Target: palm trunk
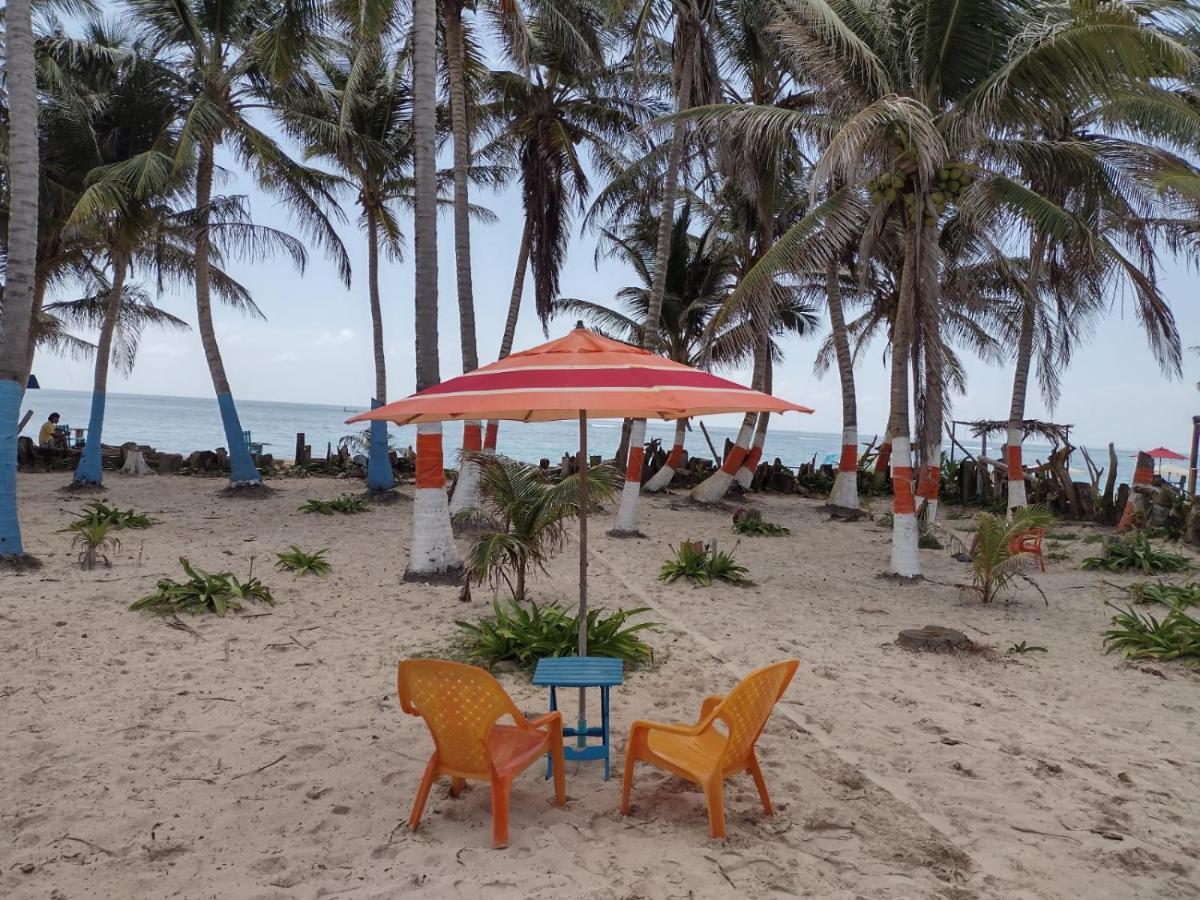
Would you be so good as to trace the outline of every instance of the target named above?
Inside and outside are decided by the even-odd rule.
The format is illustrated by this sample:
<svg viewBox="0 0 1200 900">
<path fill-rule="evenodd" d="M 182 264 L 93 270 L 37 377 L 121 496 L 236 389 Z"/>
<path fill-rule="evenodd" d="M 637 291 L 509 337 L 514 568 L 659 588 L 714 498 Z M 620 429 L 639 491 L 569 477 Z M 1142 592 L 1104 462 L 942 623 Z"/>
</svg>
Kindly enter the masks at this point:
<svg viewBox="0 0 1200 900">
<path fill-rule="evenodd" d="M 903 577 L 917 577 L 920 573 L 917 542 L 918 536 L 912 480 L 913 474 L 910 435 L 909 396 L 909 366 L 923 225 L 915 221 L 908 226 L 898 309 L 893 333 L 890 395 L 891 417 L 888 430 L 892 440 L 893 534 L 890 572 Z"/>
<path fill-rule="evenodd" d="M 651 346 L 659 329 L 675 214 L 675 205 L 686 136 L 686 122 L 678 119 L 674 124 L 664 180 L 657 238 L 654 269 L 641 342 L 644 348 Z M 645 420 L 637 420 L 631 427 L 625 480 L 616 523 L 608 533 L 615 536 L 640 534 L 638 527 L 638 505 L 641 483 L 641 464 L 644 451 Z M 690 107 L 694 47 L 686 40 L 681 49 L 683 57 L 677 94 L 677 110 L 681 112 Z"/>
<path fill-rule="evenodd" d="M 415 358 L 417 391 L 440 382 L 438 349 L 437 240 L 437 201 L 435 141 L 436 74 L 435 55 L 436 23 L 435 0 L 413 0 L 413 114 L 415 198 L 414 227 L 415 285 Z M 454 545 L 445 490 L 441 423 L 430 423 L 418 425 L 416 484 L 413 511 L 410 558 L 405 578 L 449 577 L 461 571 L 461 560 Z"/>
<path fill-rule="evenodd" d="M 744 417 L 734 444 L 720 467 L 692 490 L 691 497 L 698 502 L 706 503 L 717 502 L 724 497 L 750 451 L 758 415 L 754 413 L 747 413 Z M 761 391 L 765 372 L 763 356 L 764 352 L 760 341 L 755 350 L 751 388 Z"/>
<path fill-rule="evenodd" d="M 826 276 L 828 305 L 831 325 L 831 334 L 838 366 L 842 403 L 843 429 L 838 472 L 828 500 L 829 505 L 852 509 L 859 508 L 857 487 L 858 477 L 858 442 L 856 393 L 853 364 L 845 321 L 840 286 L 840 269 L 836 259 L 831 259 L 827 264 Z"/>
<path fill-rule="evenodd" d="M 744 490 L 749 490 L 761 459 L 769 422 L 770 412 L 762 412 L 758 414 L 750 447 L 735 477 L 735 482 Z M 761 338 L 765 347 L 762 366 L 763 372 L 758 390 L 770 394 L 773 386 L 773 366 L 769 336 L 764 332 Z"/>
<path fill-rule="evenodd" d="M 197 171 L 196 203 L 199 216 L 194 256 L 197 315 L 197 324 L 220 411 L 228 448 L 231 486 L 261 485 L 261 477 L 250 455 L 226 374 L 212 319 L 210 288 L 210 268 L 209 205 L 211 201 L 214 166 L 214 145 L 210 142 L 201 147 Z"/>
<path fill-rule="evenodd" d="M 1041 238 L 1035 236 L 1031 241 L 1029 270 L 1026 295 L 1023 300 L 1021 325 L 1018 337 L 1017 352 L 1007 433 L 1007 449 L 1006 454 L 1008 489 L 1007 507 L 1011 516 L 1012 511 L 1025 507 L 1027 503 L 1022 450 L 1026 399 L 1033 352 L 1034 333 L 1036 322 L 1037 285 L 1041 254 L 1044 243 Z"/>
<path fill-rule="evenodd" d="M 387 380 L 381 303 L 379 289 L 378 231 L 379 227 L 377 211 L 371 200 L 365 204 L 368 235 L 368 284 L 372 331 L 375 377 L 375 395 L 371 403 L 372 408 L 378 408 L 387 403 Z M 389 456 L 387 423 L 381 419 L 370 422 L 370 439 L 366 481 L 368 490 L 377 492 L 392 490 L 395 486 L 395 480 Z"/>
<path fill-rule="evenodd" d="M 22 383 L 27 385 L 33 370 L 37 348 L 37 332 L 36 324 L 43 308 L 47 279 L 43 273 L 39 272 L 35 274 L 33 297 L 33 303 L 31 311 L 29 333 L 27 343 L 28 347 L 24 375 Z"/>
<path fill-rule="evenodd" d="M 463 67 L 465 57 L 462 16 L 462 0 L 446 0 L 444 17 L 447 66 L 450 90 L 451 124 L 453 139 L 453 201 L 456 277 L 460 323 L 460 336 L 463 371 L 470 372 L 478 367 L 478 357 L 474 311 L 471 261 L 468 176 L 470 161 L 470 135 L 467 118 L 467 101 Z M 459 461 L 459 473 L 450 505 L 451 513 L 478 506 L 479 470 L 476 457 L 482 448 L 481 426 L 479 420 L 468 420 L 464 422 L 462 449 Z"/>
<path fill-rule="evenodd" d="M 672 447 L 663 466 L 644 484 L 644 490 L 648 492 L 659 492 L 669 487 L 682 462 L 687 423 L 688 419 L 677 419 L 675 426 L 675 432 Z"/>
<path fill-rule="evenodd" d="M 73 482 L 76 486 L 102 486 L 102 435 L 105 410 L 107 381 L 110 365 L 112 342 L 119 321 L 124 287 L 128 270 L 127 262 L 122 255 L 111 255 L 114 273 L 96 349 L 93 391 L 88 429 L 85 445 L 75 472 Z"/>
<path fill-rule="evenodd" d="M 925 416 L 921 450 L 922 459 L 917 495 L 924 508 L 924 513 L 921 524 L 922 530 L 929 531 L 935 522 L 939 503 L 940 485 L 941 438 L 944 414 L 943 370 L 940 336 L 932 334 L 927 338 L 925 352 Z"/>
<path fill-rule="evenodd" d="M 20 557 L 24 554 L 17 509 L 16 476 L 18 421 L 26 383 L 25 374 L 34 295 L 38 218 L 39 158 L 34 46 L 30 0 L 8 0 L 6 19 L 5 73 L 9 99 L 9 214 L 7 271 L 0 342 L 0 558 Z"/>
<path fill-rule="evenodd" d="M 515 336 L 515 330 L 518 320 L 530 251 L 530 238 L 533 225 L 527 216 L 523 230 L 508 312 L 499 352 L 498 359 L 505 359 L 511 352 Z M 494 453 L 497 445 L 499 420 L 488 421 L 484 447 L 484 453 Z"/>
</svg>

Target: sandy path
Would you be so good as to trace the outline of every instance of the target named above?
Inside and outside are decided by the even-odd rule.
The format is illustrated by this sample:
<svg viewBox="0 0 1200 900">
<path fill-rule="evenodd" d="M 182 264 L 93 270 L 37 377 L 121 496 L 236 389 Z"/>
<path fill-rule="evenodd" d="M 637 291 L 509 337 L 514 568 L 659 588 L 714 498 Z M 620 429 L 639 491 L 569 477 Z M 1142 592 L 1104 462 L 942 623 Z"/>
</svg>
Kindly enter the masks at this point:
<svg viewBox="0 0 1200 900">
<path fill-rule="evenodd" d="M 1102 653 L 1100 633 L 1109 621 L 1103 599 L 1122 600 L 1120 593 L 1102 582 L 1129 583 L 1133 578 L 1082 572 L 1077 562 L 1096 545 L 1064 541 L 1071 557 L 1036 577 L 1050 599 L 1048 607 L 1029 587 L 1020 589 L 1013 604 L 984 606 L 954 587 L 967 573 L 947 552 L 921 551 L 927 582 L 904 586 L 877 577 L 888 559 L 888 532 L 869 523 L 833 523 L 814 501 L 758 497 L 764 516 L 792 528 L 791 537 L 742 539 L 737 559 L 750 567 L 755 587 L 704 589 L 658 583 L 653 575 L 669 551 L 664 538 L 630 541 L 600 551 L 610 577 L 622 578 L 637 599 L 646 598 L 737 672 L 787 654 L 800 657 L 806 677 L 795 692 L 803 720 L 821 744 L 905 801 L 965 852 L 982 875 L 976 882 L 1001 889 L 1004 896 L 1051 898 L 1197 897 L 1200 823 L 1200 676 L 1182 665 L 1134 666 Z M 735 543 L 726 512 L 705 512 L 675 500 L 655 499 L 652 534 Z M 898 630 L 928 624 L 953 626 L 1000 651 L 992 656 L 911 655 L 892 644 Z M 1050 652 L 1015 656 L 1002 651 L 1022 639 Z M 945 530 L 966 524 L 947 520 Z"/>
<path fill-rule="evenodd" d="M 973 852 L 974 820 L 944 837 L 922 816 L 845 762 L 857 734 L 864 770 L 887 770 L 905 759 L 914 772 L 897 779 L 925 798 L 926 780 L 901 739 L 875 757 L 869 743 L 899 726 L 883 715 L 868 725 L 863 710 L 880 702 L 864 659 L 857 677 L 841 663 L 863 651 L 841 630 L 842 648 L 818 655 L 808 633 L 816 618 L 846 615 L 837 603 L 820 613 L 817 595 L 798 605 L 795 590 L 826 567 L 819 557 L 797 557 L 754 592 L 704 594 L 680 587 L 659 592 L 653 577 L 663 553 L 654 542 L 598 542 L 621 578 L 594 571 L 593 603 L 627 606 L 644 590 L 676 624 L 656 636 L 657 666 L 632 675 L 614 697 L 617 773 L 628 725 L 633 718 L 692 719 L 701 695 L 727 689 L 752 662 L 796 652 L 805 664 L 785 701 L 804 717 L 774 716 L 759 746 L 778 815 L 764 818 L 748 777 L 727 786 L 730 841 L 709 842 L 700 795 L 685 784 L 639 769 L 632 816 L 618 815 L 619 774 L 604 784 L 595 765 L 569 767 L 567 807 L 559 810 L 536 768 L 520 779 L 513 795 L 512 844 L 504 853 L 491 850 L 489 792 L 478 786 L 453 802 L 439 785 L 417 834 L 403 825 L 430 746 L 423 724 L 398 712 L 394 687 L 394 663 L 410 653 L 443 653 L 454 637 L 453 620 L 484 609 L 483 590 L 471 609 L 458 602 L 455 589 L 401 583 L 410 514 L 405 503 L 349 518 L 302 515 L 295 508 L 308 496 L 337 496 L 348 483 L 316 479 L 275 482 L 279 492 L 264 501 L 226 501 L 216 495 L 220 482 L 186 478 L 112 479 L 108 501 L 150 512 L 164 521 L 149 531 L 128 533 L 110 571 L 81 573 L 60 530 L 81 501 L 56 493 L 66 475 L 34 475 L 20 478 L 27 546 L 47 564 L 33 576 L 0 576 L 0 759 L 0 896 L 17 898 L 520 897 L 616 898 L 1013 896 L 958 848 Z M 279 606 L 259 618 L 189 619 L 194 635 L 125 608 L 165 573 L 177 574 L 181 554 L 209 570 L 254 568 L 274 587 Z M 332 548 L 333 575 L 323 582 L 270 571 L 273 553 L 291 544 Z M 569 550 L 534 587 L 540 597 L 572 596 L 575 562 Z M 503 679 L 524 710 L 543 710 L 546 696 L 517 674 Z M 878 650 L 886 629 L 872 620 L 867 646 L 891 668 L 934 665 Z M 654 500 L 649 526 L 662 533 L 683 523 Z M 1157 691 L 1176 689 L 1177 681 L 1121 672 Z M 687 513 L 689 523 L 723 524 L 723 516 Z M 1045 846 L 1028 879 L 1041 878 Z M 940 721 L 958 707 L 940 704 Z M 705 649 L 720 647 L 726 666 Z"/>
</svg>

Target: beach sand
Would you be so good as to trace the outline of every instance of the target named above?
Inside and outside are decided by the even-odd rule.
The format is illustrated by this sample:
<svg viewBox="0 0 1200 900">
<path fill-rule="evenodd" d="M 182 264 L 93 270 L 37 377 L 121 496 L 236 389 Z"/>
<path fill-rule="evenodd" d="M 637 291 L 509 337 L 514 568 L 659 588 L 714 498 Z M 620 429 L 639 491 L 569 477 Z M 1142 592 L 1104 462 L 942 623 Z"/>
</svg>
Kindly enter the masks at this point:
<svg viewBox="0 0 1200 900">
<path fill-rule="evenodd" d="M 163 519 L 150 530 L 125 532 L 111 570 L 80 571 L 63 528 L 84 500 L 59 493 L 67 474 L 22 475 L 19 484 L 27 549 L 46 563 L 38 573 L 0 576 L 0 797 L 0 896 L 8 898 L 544 897 L 567 898 L 1065 898 L 1200 897 L 1200 677 L 1181 665 L 1129 664 L 1103 654 L 1100 635 L 1128 577 L 1082 572 L 1078 561 L 1096 545 L 1068 541 L 1069 558 L 1036 577 L 1050 603 L 1022 584 L 1010 604 L 985 606 L 956 587 L 968 574 L 946 551 L 921 551 L 927 580 L 905 585 L 878 577 L 887 562 L 889 533 L 869 522 L 831 522 L 816 500 L 757 496 L 746 501 L 793 531 L 789 537 L 735 539 L 728 509 L 700 510 L 678 497 L 644 498 L 643 540 L 611 540 L 593 519 L 592 605 L 653 606 L 655 666 L 631 674 L 613 696 L 615 774 L 606 784 L 596 763 L 568 764 L 568 804 L 558 809 L 538 764 L 513 787 L 510 847 L 492 850 L 489 792 L 476 783 L 455 801 L 440 782 L 416 834 L 404 824 L 431 745 L 422 721 L 401 714 L 395 696 L 395 664 L 404 656 L 448 653 L 458 619 L 478 616 L 491 600 L 486 587 L 463 605 L 456 588 L 402 583 L 411 510 L 406 501 L 348 518 L 301 514 L 300 502 L 360 489 L 360 482 L 281 478 L 265 500 L 224 500 L 217 479 L 109 477 L 107 500 Z M 634 718 L 693 721 L 703 695 L 726 690 L 752 667 L 791 655 L 802 665 L 758 745 L 777 816 L 765 818 L 748 776 L 726 782 L 729 841 L 709 841 L 700 792 L 655 770 L 639 766 L 630 817 L 618 813 L 623 745 Z M 165 574 L 179 575 L 179 555 L 209 570 L 256 571 L 273 587 L 279 604 L 267 616 L 186 619 L 194 634 L 126 608 Z M 701 588 L 658 583 L 657 570 L 678 540 L 716 538 L 750 568 L 753 586 Z M 993 651 L 969 654 L 911 654 L 893 644 L 898 630 L 930 624 L 954 626 Z M 334 572 L 324 581 L 271 571 L 275 553 L 292 544 L 329 550 Z M 531 585 L 535 598 L 573 601 L 577 563 L 573 543 Z M 547 697 L 519 673 L 499 677 L 527 714 L 544 711 Z M 1004 651 L 1019 640 L 1048 650 L 1019 656 Z M 969 541 L 962 521 L 944 520 L 941 530 Z"/>
</svg>

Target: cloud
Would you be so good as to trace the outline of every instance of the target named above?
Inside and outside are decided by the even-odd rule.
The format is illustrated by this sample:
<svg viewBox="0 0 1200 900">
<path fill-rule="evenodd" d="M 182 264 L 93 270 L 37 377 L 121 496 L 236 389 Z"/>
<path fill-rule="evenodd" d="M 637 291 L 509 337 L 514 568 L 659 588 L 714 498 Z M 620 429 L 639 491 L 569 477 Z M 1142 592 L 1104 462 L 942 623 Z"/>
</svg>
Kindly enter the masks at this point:
<svg viewBox="0 0 1200 900">
<path fill-rule="evenodd" d="M 317 339 L 315 345 L 319 347 L 345 344 L 353 340 L 356 336 L 354 331 L 349 328 L 343 328 L 335 332 L 327 331 L 323 331 Z"/>
<path fill-rule="evenodd" d="M 157 356 L 180 357 L 187 355 L 191 352 L 191 349 L 177 344 L 167 343 L 152 343 L 141 346 L 139 353 Z"/>
<path fill-rule="evenodd" d="M 287 352 L 275 355 L 276 356 L 271 357 L 271 361 L 277 363 L 298 361 L 299 357 L 296 353 Z"/>
</svg>

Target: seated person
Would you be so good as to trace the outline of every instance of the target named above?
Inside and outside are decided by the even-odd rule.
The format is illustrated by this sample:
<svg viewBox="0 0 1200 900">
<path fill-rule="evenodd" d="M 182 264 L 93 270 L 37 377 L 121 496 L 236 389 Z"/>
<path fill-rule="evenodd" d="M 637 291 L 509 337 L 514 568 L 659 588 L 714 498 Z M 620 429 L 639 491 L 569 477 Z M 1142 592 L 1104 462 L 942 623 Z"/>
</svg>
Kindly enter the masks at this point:
<svg viewBox="0 0 1200 900">
<path fill-rule="evenodd" d="M 52 412 L 45 423 L 40 427 L 38 438 L 38 445 L 45 448 L 66 449 L 67 445 L 66 435 L 58 430 L 58 424 L 61 418 L 59 413 Z"/>
</svg>

